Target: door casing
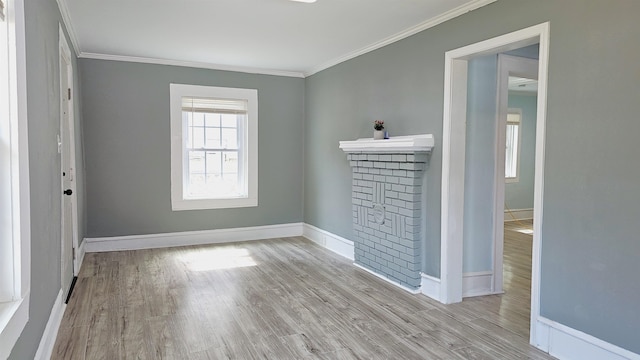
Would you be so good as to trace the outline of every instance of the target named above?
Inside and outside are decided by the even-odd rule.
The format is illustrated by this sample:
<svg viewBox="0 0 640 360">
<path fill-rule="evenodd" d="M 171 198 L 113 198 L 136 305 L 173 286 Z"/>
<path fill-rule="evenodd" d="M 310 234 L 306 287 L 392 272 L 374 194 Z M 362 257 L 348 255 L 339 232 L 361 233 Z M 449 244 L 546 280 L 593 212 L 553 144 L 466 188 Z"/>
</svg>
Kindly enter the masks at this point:
<svg viewBox="0 0 640 360">
<path fill-rule="evenodd" d="M 472 57 L 499 53 L 539 43 L 538 90 L 535 157 L 534 196 L 534 230 L 532 256 L 531 309 L 530 342 L 535 346 L 539 343 L 536 328 L 540 314 L 540 276 L 541 270 L 540 257 L 543 210 L 544 153 L 547 99 L 547 88 L 550 24 L 547 22 L 446 52 L 445 57 L 443 139 L 441 224 L 441 265 L 439 293 L 439 301 L 448 304 L 462 301 L 463 255 L 463 231 L 465 148 L 466 129 L 467 75 L 468 60 Z"/>
</svg>

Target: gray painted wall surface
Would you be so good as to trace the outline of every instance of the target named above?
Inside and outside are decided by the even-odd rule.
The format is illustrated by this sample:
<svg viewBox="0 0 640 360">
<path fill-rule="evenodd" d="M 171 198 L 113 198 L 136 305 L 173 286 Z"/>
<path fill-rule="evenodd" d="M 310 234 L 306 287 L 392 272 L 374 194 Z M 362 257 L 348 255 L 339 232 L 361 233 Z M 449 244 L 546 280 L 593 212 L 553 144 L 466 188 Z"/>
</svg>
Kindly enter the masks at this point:
<svg viewBox="0 0 640 360">
<path fill-rule="evenodd" d="M 497 55 L 489 55 L 470 60 L 468 64 L 467 119 L 466 127 L 464 209 L 463 248 L 463 272 L 472 272 L 487 271 L 492 269 L 494 209 L 493 210 L 495 161 L 494 157 L 496 125 Z"/>
<path fill-rule="evenodd" d="M 88 237 L 147 234 L 302 222 L 302 188 L 304 79 L 300 79 L 169 66 L 109 61 L 81 59 L 80 64 L 83 94 L 83 114 L 87 167 L 87 187 Z M 248 208 L 172 212 L 170 198 L 170 142 L 169 85 L 177 83 L 258 89 L 259 117 L 259 206 Z"/>
<path fill-rule="evenodd" d="M 637 85 L 640 81 L 637 65 L 640 60 L 640 28 L 637 24 L 640 2 L 628 0 L 602 1 L 541 0 L 537 1 L 499 1 L 398 42 L 325 70 L 308 78 L 306 84 L 305 171 L 305 222 L 347 238 L 352 238 L 350 210 L 350 170 L 345 154 L 338 149 L 338 141 L 372 136 L 372 121 L 378 118 L 386 121 L 391 134 L 433 133 L 437 142 L 426 175 L 428 179 L 427 235 L 424 272 L 439 277 L 440 257 L 440 207 L 444 52 L 453 49 L 546 21 L 551 23 L 542 244 L 541 311 L 543 316 L 640 354 L 638 331 L 640 283 L 637 279 L 640 244 L 637 240 L 636 218 L 640 210 L 640 192 L 637 184 L 640 177 L 640 158 L 636 144 L 640 126 L 637 117 Z"/>
<path fill-rule="evenodd" d="M 57 152 L 57 144 L 56 135 L 60 132 L 59 79 L 58 27 L 61 19 L 56 0 L 41 0 L 37 1 L 25 1 L 26 45 L 28 128 L 29 143 L 31 214 L 31 289 L 29 311 L 29 321 L 10 355 L 10 359 L 33 359 L 61 286 L 60 279 L 61 190 L 60 171 L 60 156 Z M 80 100 L 76 98 L 75 106 L 77 162 L 77 189 L 80 238 L 85 234 L 84 177 L 82 151 L 80 109 Z M 78 83 L 77 62 L 73 59 L 74 76 L 77 90 Z"/>
<path fill-rule="evenodd" d="M 534 181 L 535 159 L 535 139 L 537 108 L 537 96 L 533 95 L 518 95 L 510 92 L 508 99 L 508 107 L 521 109 L 522 113 L 521 126 L 521 140 L 520 155 L 519 182 L 505 183 L 505 204 L 510 209 L 532 209 L 534 198 Z M 511 218 L 508 214 L 505 214 L 505 221 Z"/>
</svg>

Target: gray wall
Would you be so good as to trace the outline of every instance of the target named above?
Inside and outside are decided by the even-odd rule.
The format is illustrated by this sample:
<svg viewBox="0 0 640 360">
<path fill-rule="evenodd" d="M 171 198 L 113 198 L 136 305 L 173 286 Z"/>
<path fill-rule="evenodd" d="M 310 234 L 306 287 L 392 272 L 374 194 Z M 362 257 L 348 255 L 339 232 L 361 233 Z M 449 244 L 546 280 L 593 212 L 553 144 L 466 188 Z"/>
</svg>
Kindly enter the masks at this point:
<svg viewBox="0 0 640 360">
<path fill-rule="evenodd" d="M 537 110 L 537 97 L 535 94 L 527 95 L 520 95 L 516 93 L 510 92 L 508 98 L 508 107 L 521 109 L 522 113 L 521 124 L 521 140 L 520 155 L 519 182 L 505 183 L 505 203 L 508 209 L 533 209 L 534 190 L 535 150 L 535 138 Z M 505 220 L 512 219 L 509 215 L 505 213 Z"/>
<path fill-rule="evenodd" d="M 542 242 L 541 312 L 543 316 L 638 353 L 637 328 L 640 311 L 636 303 L 640 295 L 637 255 L 640 251 L 635 222 L 640 209 L 640 192 L 637 184 L 640 177 L 640 157 L 636 146 L 640 125 L 637 119 L 637 85 L 640 81 L 637 65 L 640 60 L 640 28 L 637 24 L 640 2 L 630 0 L 598 1 L 565 0 L 513 1 L 497 2 L 385 47 L 325 70 L 308 78 L 306 84 L 305 171 L 305 222 L 351 239 L 350 172 L 345 155 L 338 148 L 338 141 L 371 136 L 371 122 L 378 118 L 385 120 L 391 135 L 434 133 L 436 144 L 427 173 L 428 208 L 424 272 L 439 277 L 440 258 L 440 199 L 444 52 L 549 20 L 551 25 Z"/>
<path fill-rule="evenodd" d="M 60 157 L 58 153 L 56 135 L 60 132 L 58 28 L 61 19 L 56 0 L 40 0 L 36 1 L 25 1 L 27 89 L 31 211 L 31 288 L 29 312 L 29 321 L 10 355 L 10 359 L 33 359 L 54 303 L 61 287 L 60 278 L 61 191 L 60 172 Z M 80 237 L 85 237 L 84 177 L 81 134 L 82 134 L 80 104 L 79 98 L 75 98 L 77 162 L 77 188 Z M 73 63 L 76 90 L 78 85 L 77 65 L 74 58 Z"/>
<path fill-rule="evenodd" d="M 467 119 L 466 125 L 464 207 L 463 236 L 463 272 L 472 272 L 487 271 L 492 269 L 494 211 L 493 207 L 495 162 L 494 153 L 495 146 L 496 120 L 497 62 L 497 55 L 489 55 L 470 60 L 468 66 Z"/>
<path fill-rule="evenodd" d="M 84 133 L 86 146 L 88 237 L 147 234 L 302 222 L 302 181 L 304 101 L 304 79 L 291 78 L 169 66 L 97 60 L 80 59 L 82 85 Z M 177 83 L 258 89 L 259 117 L 259 206 L 249 208 L 185 211 L 172 211 L 170 197 L 170 140 L 169 83 Z"/>
</svg>

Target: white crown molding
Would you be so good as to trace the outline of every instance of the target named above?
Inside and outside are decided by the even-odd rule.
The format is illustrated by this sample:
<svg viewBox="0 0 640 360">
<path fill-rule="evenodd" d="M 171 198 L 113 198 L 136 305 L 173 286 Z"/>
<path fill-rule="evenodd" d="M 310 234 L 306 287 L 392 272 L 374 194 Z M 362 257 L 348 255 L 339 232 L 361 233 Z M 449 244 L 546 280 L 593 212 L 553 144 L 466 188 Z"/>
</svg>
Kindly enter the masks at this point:
<svg viewBox="0 0 640 360">
<path fill-rule="evenodd" d="M 304 78 L 304 74 L 301 72 L 267 69 L 237 66 L 214 64 L 210 63 L 175 60 L 155 58 L 115 55 L 96 53 L 81 52 L 78 56 L 80 58 L 104 60 L 129 62 L 154 64 L 176 66 L 227 71 L 266 75 L 301 78 Z"/>
<path fill-rule="evenodd" d="M 72 25 L 71 19 L 69 13 L 68 7 L 65 0 L 56 0 L 66 29 L 74 50 L 76 56 L 79 56 L 80 52 L 80 48 L 75 31 Z"/>
<path fill-rule="evenodd" d="M 492 3 L 498 0 L 474 0 L 423 22 L 394 35 L 381 40 L 363 48 L 349 53 L 312 68 L 305 72 L 269 69 L 216 64 L 203 62 L 186 61 L 157 58 L 141 57 L 85 52 L 81 50 L 70 16 L 66 0 L 56 0 L 59 8 L 68 34 L 75 52 L 78 58 L 133 62 L 188 67 L 266 75 L 302 78 L 307 77 L 326 69 L 408 37 L 474 10 Z"/>
<path fill-rule="evenodd" d="M 358 50 L 351 52 L 313 68 L 303 74 L 307 77 L 351 59 L 375 50 L 413 35 L 430 28 L 474 10 L 492 3 L 498 0 L 474 0 L 423 22 L 394 35 L 381 40 Z"/>
</svg>

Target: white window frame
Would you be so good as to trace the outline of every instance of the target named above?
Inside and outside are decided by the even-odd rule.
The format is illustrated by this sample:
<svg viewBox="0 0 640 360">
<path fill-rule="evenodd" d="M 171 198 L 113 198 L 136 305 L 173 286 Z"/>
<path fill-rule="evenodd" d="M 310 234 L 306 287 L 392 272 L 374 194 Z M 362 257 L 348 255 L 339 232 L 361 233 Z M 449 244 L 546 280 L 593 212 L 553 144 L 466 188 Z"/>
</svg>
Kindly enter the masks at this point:
<svg viewBox="0 0 640 360">
<path fill-rule="evenodd" d="M 0 251 L 0 262 L 11 264 L 9 274 L 5 270 L 1 271 L 3 300 L 0 304 L 0 359 L 7 358 L 21 334 L 29 318 L 30 270 L 30 208 L 27 113 L 26 94 L 26 60 L 25 41 L 24 0 L 4 0 L 5 10 L 5 20 L 0 22 L 0 26 L 7 26 L 7 51 L 2 53 L 7 54 L 7 60 L 2 60 L 2 71 L 9 76 L 9 89 L 1 89 L 3 103 L 0 107 L 0 121 L 6 121 L 1 125 L 10 131 L 5 132 L 4 143 L 8 138 L 9 157 L 4 157 L 0 163 L 1 171 L 9 175 L 10 202 L 4 202 L 0 210 L 1 222 L 10 224 L 10 228 L 0 235 L 3 248 L 9 247 L 10 251 Z"/>
<path fill-rule="evenodd" d="M 251 207 L 258 206 L 258 95 L 256 89 L 246 89 L 179 84 L 171 83 L 170 88 L 171 147 L 171 202 L 173 211 Z M 182 108 L 182 97 L 196 97 L 226 99 L 246 100 L 248 104 L 248 111 L 246 115 L 246 125 L 243 130 L 246 141 L 242 144 L 245 157 L 243 168 L 247 183 L 247 196 L 235 198 L 223 198 L 189 199 L 184 193 L 186 179 L 185 178 L 186 160 L 184 156 L 184 151 L 187 140 L 184 135 Z"/>
<path fill-rule="evenodd" d="M 516 152 L 516 177 L 507 177 L 505 172 L 505 183 L 515 183 L 519 182 L 520 168 L 521 158 L 522 136 L 522 110 L 519 108 L 508 108 L 508 114 L 516 114 L 519 116 L 519 120 L 517 121 L 518 127 L 518 142 Z M 506 125 L 512 124 L 515 122 L 509 122 L 508 119 Z"/>
</svg>

